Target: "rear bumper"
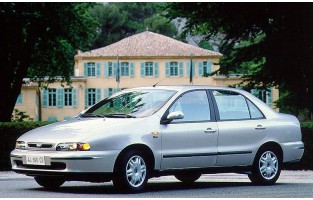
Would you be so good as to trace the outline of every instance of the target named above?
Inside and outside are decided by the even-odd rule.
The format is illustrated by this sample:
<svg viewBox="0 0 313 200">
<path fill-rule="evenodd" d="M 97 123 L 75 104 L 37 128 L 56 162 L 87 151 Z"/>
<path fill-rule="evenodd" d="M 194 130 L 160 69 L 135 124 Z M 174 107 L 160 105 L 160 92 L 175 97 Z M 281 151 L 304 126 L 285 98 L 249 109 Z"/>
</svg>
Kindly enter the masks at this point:
<svg viewBox="0 0 313 200">
<path fill-rule="evenodd" d="M 281 146 L 283 150 L 283 162 L 286 163 L 298 162 L 302 158 L 304 151 L 304 145 L 302 141 L 296 141 L 298 142 L 294 142 L 282 143 Z"/>
<path fill-rule="evenodd" d="M 77 151 L 71 152 L 39 151 L 17 150 L 13 150 L 10 155 L 12 170 L 19 173 L 30 175 L 38 174 L 45 175 L 51 175 L 80 174 L 105 173 L 109 174 L 113 172 L 114 164 L 119 152 L 118 150 L 110 151 Z M 46 161 L 46 165 L 25 165 L 25 159 L 26 155 L 40 156 L 44 156 Z"/>
</svg>

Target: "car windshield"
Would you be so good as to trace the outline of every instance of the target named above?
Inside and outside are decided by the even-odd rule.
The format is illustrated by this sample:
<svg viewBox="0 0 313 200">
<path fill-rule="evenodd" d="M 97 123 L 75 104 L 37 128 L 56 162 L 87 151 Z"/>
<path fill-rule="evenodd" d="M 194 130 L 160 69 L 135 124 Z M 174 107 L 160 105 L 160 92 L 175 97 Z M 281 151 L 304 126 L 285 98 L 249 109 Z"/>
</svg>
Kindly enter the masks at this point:
<svg viewBox="0 0 313 200">
<path fill-rule="evenodd" d="M 124 118 L 137 118 L 150 116 L 160 109 L 177 91 L 169 90 L 151 89 L 141 90 L 136 90 L 126 91 L 119 93 L 101 101 L 92 107 L 83 114 L 82 117 L 101 117 Z"/>
</svg>

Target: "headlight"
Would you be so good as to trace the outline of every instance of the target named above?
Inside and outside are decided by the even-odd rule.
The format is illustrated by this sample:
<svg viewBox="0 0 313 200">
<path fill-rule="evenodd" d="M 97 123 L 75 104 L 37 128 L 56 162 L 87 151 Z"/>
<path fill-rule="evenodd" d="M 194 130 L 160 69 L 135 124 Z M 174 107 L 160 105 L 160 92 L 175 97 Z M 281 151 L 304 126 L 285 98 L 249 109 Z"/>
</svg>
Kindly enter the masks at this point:
<svg viewBox="0 0 313 200">
<path fill-rule="evenodd" d="M 86 151 L 90 150 L 91 147 L 90 146 L 88 143 L 61 143 L 57 145 L 56 150 L 59 151 Z"/>
<path fill-rule="evenodd" d="M 16 145 L 15 148 L 18 149 L 25 149 L 26 145 L 27 144 L 23 141 L 16 141 Z"/>
</svg>

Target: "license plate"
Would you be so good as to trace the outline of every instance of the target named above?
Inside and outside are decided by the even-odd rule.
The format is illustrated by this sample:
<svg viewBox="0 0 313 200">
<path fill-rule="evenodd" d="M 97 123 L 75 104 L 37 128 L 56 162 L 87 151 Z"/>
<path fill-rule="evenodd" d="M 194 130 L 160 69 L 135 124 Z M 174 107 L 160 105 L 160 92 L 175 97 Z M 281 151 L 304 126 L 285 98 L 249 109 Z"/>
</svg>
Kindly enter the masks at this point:
<svg viewBox="0 0 313 200">
<path fill-rule="evenodd" d="M 31 165 L 46 165 L 45 159 L 44 156 L 40 156 L 26 155 L 25 162 L 24 164 Z"/>
</svg>

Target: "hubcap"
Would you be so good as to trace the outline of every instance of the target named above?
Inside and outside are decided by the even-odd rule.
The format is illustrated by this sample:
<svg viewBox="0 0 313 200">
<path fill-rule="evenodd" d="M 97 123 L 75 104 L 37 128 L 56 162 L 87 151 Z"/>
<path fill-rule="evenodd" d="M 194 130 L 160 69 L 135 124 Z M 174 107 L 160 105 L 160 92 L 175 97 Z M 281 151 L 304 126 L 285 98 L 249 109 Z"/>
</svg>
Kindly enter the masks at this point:
<svg viewBox="0 0 313 200">
<path fill-rule="evenodd" d="M 276 175 L 278 171 L 278 159 L 274 153 L 270 151 L 266 151 L 268 152 L 264 152 L 260 158 L 259 163 L 259 169 L 262 176 L 264 178 L 268 180 L 273 179 Z"/>
<path fill-rule="evenodd" d="M 126 166 L 126 174 L 127 180 L 130 185 L 134 187 L 138 187 L 141 186 L 145 179 L 146 175 L 146 165 L 143 159 L 139 156 L 134 156 L 130 158 Z"/>
</svg>

